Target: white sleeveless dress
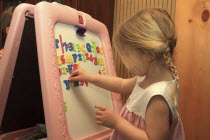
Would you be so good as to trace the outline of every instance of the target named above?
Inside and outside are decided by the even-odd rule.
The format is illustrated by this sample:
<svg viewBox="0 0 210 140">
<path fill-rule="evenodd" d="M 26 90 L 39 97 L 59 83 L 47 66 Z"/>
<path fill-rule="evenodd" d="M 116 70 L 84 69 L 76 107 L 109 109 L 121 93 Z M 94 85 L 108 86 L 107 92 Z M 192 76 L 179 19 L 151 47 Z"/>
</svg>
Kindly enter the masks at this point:
<svg viewBox="0 0 210 140">
<path fill-rule="evenodd" d="M 149 102 L 152 98 L 153 97 L 157 95 L 161 96 L 165 99 L 168 104 L 169 107 L 172 114 L 172 122 L 170 126 L 170 140 L 185 140 L 184 130 L 183 127 L 178 111 L 178 91 L 179 89 L 177 85 L 177 80 L 167 81 L 162 81 L 155 83 L 144 89 L 139 86 L 140 82 L 143 81 L 144 77 L 138 77 L 136 84 L 131 94 L 128 99 L 126 104 L 123 107 L 120 114 L 121 116 L 133 125 L 140 129 L 145 130 L 146 130 L 146 126 L 145 119 L 147 106 Z M 122 135 L 115 130 L 114 129 L 112 137 L 111 136 L 110 140 L 125 140 Z"/>
</svg>

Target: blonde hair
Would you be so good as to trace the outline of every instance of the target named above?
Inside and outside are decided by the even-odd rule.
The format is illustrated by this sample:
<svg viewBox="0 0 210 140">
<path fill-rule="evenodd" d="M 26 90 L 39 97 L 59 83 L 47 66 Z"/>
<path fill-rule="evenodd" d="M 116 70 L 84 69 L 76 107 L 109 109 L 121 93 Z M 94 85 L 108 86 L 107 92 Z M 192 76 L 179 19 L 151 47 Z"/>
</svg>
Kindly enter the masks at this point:
<svg viewBox="0 0 210 140">
<path fill-rule="evenodd" d="M 137 52 L 139 51 L 143 53 L 154 53 L 155 55 L 156 60 L 158 60 L 163 64 L 168 67 L 170 71 L 171 71 L 174 78 L 178 78 L 178 76 L 175 65 L 174 64 L 172 58 L 173 51 L 175 46 L 176 46 L 176 37 L 174 24 L 170 16 L 165 10 L 156 8 L 152 8 L 150 9 L 145 9 L 140 11 L 130 18 L 123 22 L 115 33 L 113 37 L 113 45 L 120 56 L 124 64 L 127 65 L 125 59 L 127 59 L 123 56 L 128 56 L 131 54 L 128 54 L 128 49 L 131 49 L 136 51 Z"/>
</svg>

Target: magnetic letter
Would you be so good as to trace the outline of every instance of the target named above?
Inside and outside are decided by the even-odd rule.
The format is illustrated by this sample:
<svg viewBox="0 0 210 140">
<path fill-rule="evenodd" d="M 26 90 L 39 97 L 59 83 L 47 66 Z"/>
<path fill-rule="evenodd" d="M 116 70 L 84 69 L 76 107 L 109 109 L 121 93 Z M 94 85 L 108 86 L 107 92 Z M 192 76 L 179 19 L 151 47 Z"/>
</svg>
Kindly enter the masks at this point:
<svg viewBox="0 0 210 140">
<path fill-rule="evenodd" d="M 60 56 L 57 56 L 58 65 L 62 65 L 62 62 Z"/>
<path fill-rule="evenodd" d="M 62 74 L 66 74 L 65 75 L 67 74 L 66 69 L 64 66 L 62 68 L 61 66 Z"/>
<path fill-rule="evenodd" d="M 83 55 L 79 54 L 78 53 L 79 61 L 82 61 L 82 56 Z"/>
<path fill-rule="evenodd" d="M 56 48 L 59 48 L 59 39 L 55 39 L 56 44 Z"/>
<path fill-rule="evenodd" d="M 72 66 L 72 65 L 71 63 L 71 65 L 67 65 L 69 70 L 70 75 L 73 71 Z"/>
<path fill-rule="evenodd" d="M 67 91 L 68 90 L 70 89 L 69 83 L 71 82 L 68 80 L 64 80 L 63 82 L 65 83 Z"/>
<path fill-rule="evenodd" d="M 80 52 L 82 48 L 81 48 L 79 44 L 76 44 L 77 48 L 77 51 Z"/>
<path fill-rule="evenodd" d="M 77 54 L 72 54 L 74 61 L 75 64 L 77 61 Z"/>
<path fill-rule="evenodd" d="M 66 63 L 64 56 L 65 55 L 61 55 L 60 57 L 63 65 L 64 64 Z"/>
<path fill-rule="evenodd" d="M 88 52 L 92 52 L 91 47 L 92 46 L 88 43 L 87 42 L 86 47 Z"/>
<path fill-rule="evenodd" d="M 69 54 L 67 54 L 66 57 L 66 63 L 73 63 L 73 59 L 71 55 Z"/>
</svg>

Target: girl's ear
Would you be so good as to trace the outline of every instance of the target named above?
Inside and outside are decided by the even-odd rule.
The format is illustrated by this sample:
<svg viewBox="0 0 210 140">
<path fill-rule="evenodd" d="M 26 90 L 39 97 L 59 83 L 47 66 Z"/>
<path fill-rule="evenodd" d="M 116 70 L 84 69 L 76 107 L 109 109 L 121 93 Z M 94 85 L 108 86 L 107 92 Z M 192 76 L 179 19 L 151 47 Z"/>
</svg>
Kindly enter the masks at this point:
<svg viewBox="0 0 210 140">
<path fill-rule="evenodd" d="M 9 28 L 11 27 L 8 27 L 4 30 L 6 30 L 6 34 L 8 34 Z"/>
</svg>

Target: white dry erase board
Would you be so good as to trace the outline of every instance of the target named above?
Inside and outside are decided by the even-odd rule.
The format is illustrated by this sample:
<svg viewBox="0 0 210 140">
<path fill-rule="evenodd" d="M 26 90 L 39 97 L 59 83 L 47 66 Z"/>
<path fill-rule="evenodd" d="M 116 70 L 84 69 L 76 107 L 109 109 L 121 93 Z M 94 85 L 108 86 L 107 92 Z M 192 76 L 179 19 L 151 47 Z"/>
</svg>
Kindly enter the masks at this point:
<svg viewBox="0 0 210 140">
<path fill-rule="evenodd" d="M 34 18 L 35 23 L 38 63 L 41 86 L 42 97 L 43 101 L 45 122 L 47 129 L 47 139 L 52 140 L 65 140 L 78 139 L 83 140 L 106 139 L 108 140 L 113 130 L 96 125 L 94 105 L 99 104 L 104 105 L 118 112 L 121 108 L 121 99 L 119 94 L 113 93 L 97 87 L 90 83 L 80 82 L 72 82 L 68 80 L 70 73 L 79 67 L 80 67 L 91 73 L 112 76 L 116 76 L 108 32 L 105 25 L 94 19 L 89 15 L 66 6 L 56 3 L 41 2 L 34 6 L 23 4 L 16 8 L 20 9 L 15 11 L 16 18 L 13 18 L 11 30 L 9 34 L 10 38 L 6 40 L 5 51 L 1 63 L 4 68 L 0 71 L 3 76 L 0 76 L 0 97 L 2 94 L 4 98 L 0 98 L 2 102 L 3 107 L 0 107 L 0 119 L 2 119 L 2 113 L 4 109 L 9 91 L 15 63 L 18 50 L 12 49 L 12 46 L 19 47 L 20 41 L 25 20 L 24 12 L 29 16 Z M 7 61 L 12 63 L 8 66 Z M 3 82 L 6 78 L 7 82 Z"/>
<path fill-rule="evenodd" d="M 104 57 L 104 50 L 100 39 L 97 34 L 89 31 L 86 31 L 84 36 L 82 37 L 76 34 L 78 27 L 73 26 L 59 23 L 58 22 L 55 26 L 56 49 L 60 75 L 60 78 L 64 102 L 65 109 L 69 131 L 72 132 L 72 137 L 76 139 L 95 133 L 99 132 L 107 128 L 103 127 L 96 124 L 95 114 L 95 110 L 93 109 L 96 104 L 100 104 L 105 106 L 113 110 L 112 98 L 110 92 L 101 88 L 97 87 L 90 83 L 86 82 L 70 82 L 68 79 L 71 73 L 76 69 L 80 67 L 91 73 L 96 74 L 107 75 L 106 68 L 106 63 Z"/>
</svg>

